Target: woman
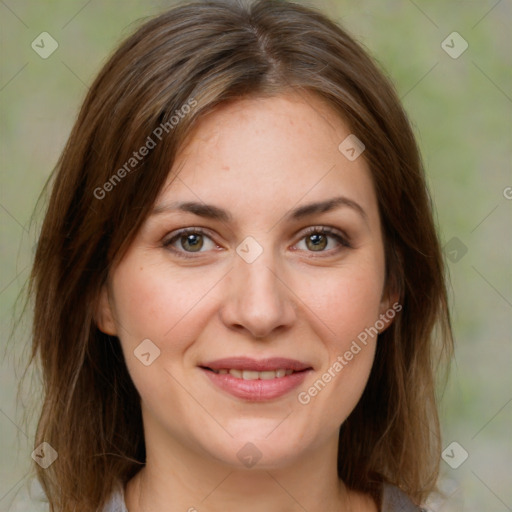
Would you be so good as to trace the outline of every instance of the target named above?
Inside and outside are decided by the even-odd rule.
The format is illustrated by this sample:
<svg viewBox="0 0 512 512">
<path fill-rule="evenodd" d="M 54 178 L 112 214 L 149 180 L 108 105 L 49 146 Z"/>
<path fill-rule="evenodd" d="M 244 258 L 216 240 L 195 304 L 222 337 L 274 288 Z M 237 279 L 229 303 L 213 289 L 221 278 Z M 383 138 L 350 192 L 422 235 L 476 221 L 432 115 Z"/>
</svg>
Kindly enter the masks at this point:
<svg viewBox="0 0 512 512">
<path fill-rule="evenodd" d="M 42 364 L 45 393 L 34 452 L 47 462 L 38 466 L 38 475 L 53 511 L 248 510 L 252 511 L 339 510 L 349 511 L 418 510 L 436 484 L 440 452 L 433 369 L 440 349 L 450 353 L 451 335 L 442 260 L 418 150 L 408 122 L 391 85 L 357 43 L 345 31 L 315 11 L 289 2 L 261 0 L 245 6 L 219 1 L 185 4 L 148 21 L 119 47 L 92 85 L 57 167 L 31 278 L 35 304 L 33 354 Z M 49 446 L 57 455 L 46 460 Z"/>
</svg>

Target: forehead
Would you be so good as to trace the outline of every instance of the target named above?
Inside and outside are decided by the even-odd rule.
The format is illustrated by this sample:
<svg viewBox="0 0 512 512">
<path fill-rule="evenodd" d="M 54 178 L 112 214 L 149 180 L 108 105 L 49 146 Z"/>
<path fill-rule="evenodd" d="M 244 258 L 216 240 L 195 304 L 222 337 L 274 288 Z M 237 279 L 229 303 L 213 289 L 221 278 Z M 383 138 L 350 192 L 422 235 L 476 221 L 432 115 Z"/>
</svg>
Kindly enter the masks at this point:
<svg viewBox="0 0 512 512">
<path fill-rule="evenodd" d="M 375 208 L 375 199 L 370 172 L 363 157 L 350 161 L 339 150 L 339 144 L 350 135 L 350 127 L 327 104 L 314 95 L 301 93 L 267 97 L 246 98 L 220 106 L 201 119 L 178 154 L 168 180 L 156 203 L 170 200 L 203 201 L 209 204 L 221 204 L 249 215 L 271 211 L 278 212 L 284 207 L 342 195 L 365 205 L 366 209 Z"/>
<path fill-rule="evenodd" d="M 197 159 L 215 156 L 224 159 L 229 155 L 229 160 L 234 162 L 238 159 L 247 166 L 248 162 L 245 156 L 247 151 L 261 159 L 269 161 L 269 168 L 274 167 L 271 163 L 284 156 L 287 162 L 301 161 L 304 157 L 319 159 L 321 155 L 325 158 L 330 154 L 336 154 L 340 137 L 344 137 L 350 133 L 348 126 L 327 104 L 318 97 L 310 93 L 287 93 L 271 97 L 250 97 L 220 105 L 201 119 L 178 156 Z M 210 153 L 214 148 L 215 154 Z M 306 139 L 308 144 L 304 146 Z"/>
</svg>

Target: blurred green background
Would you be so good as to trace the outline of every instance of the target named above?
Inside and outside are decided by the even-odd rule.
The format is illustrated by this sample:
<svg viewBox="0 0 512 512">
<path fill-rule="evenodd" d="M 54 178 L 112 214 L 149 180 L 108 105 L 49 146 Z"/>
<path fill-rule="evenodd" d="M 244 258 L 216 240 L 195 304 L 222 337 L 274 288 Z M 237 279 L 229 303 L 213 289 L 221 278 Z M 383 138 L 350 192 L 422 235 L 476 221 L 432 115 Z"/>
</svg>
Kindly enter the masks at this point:
<svg viewBox="0 0 512 512">
<path fill-rule="evenodd" d="M 457 352 L 441 402 L 443 447 L 457 441 L 450 463 L 458 462 L 466 450 L 468 457 L 456 470 L 443 461 L 441 485 L 450 497 L 432 506 L 432 510 L 483 512 L 512 510 L 511 431 L 512 407 L 512 242 L 512 184 L 511 161 L 512 136 L 511 39 L 512 2 L 508 1 L 312 0 L 308 4 L 318 7 L 344 25 L 370 52 L 396 85 L 420 142 L 451 278 L 450 290 Z M 2 60 L 0 82 L 1 153 L 0 206 L 1 244 L 0 291 L 2 356 L 0 363 L 0 510 L 34 510 L 26 504 L 10 505 L 23 487 L 29 467 L 34 421 L 26 417 L 30 403 L 17 398 L 17 385 L 23 371 L 22 356 L 28 351 L 28 326 L 22 324 L 9 343 L 17 298 L 27 279 L 40 217 L 29 224 L 36 200 L 66 141 L 87 88 L 114 47 L 148 16 L 153 16 L 173 4 L 167 1 L 6 0 L 0 2 L 1 52 Z M 44 60 L 30 46 L 40 33 L 47 32 L 59 43 L 56 51 Z M 37 406 L 37 393 L 30 396 Z"/>
</svg>

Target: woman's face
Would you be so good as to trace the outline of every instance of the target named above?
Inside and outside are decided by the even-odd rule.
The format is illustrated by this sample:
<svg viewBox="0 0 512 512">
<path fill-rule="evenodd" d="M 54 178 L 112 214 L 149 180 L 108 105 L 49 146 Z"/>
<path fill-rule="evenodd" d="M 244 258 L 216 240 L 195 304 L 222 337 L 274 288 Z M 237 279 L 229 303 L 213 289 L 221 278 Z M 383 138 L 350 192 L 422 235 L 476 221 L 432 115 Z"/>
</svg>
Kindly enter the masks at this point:
<svg viewBox="0 0 512 512">
<path fill-rule="evenodd" d="M 289 94 L 270 98 L 251 98 L 224 105 L 202 119 L 176 161 L 151 213 L 121 263 L 116 267 L 100 302 L 99 327 L 120 339 L 128 369 L 141 398 L 148 455 L 181 451 L 236 466 L 282 467 L 323 447 L 335 447 L 339 428 L 360 399 L 373 362 L 376 338 L 373 327 L 383 330 L 392 301 L 384 296 L 384 250 L 377 203 L 369 169 L 351 141 L 349 128 L 316 97 Z"/>
</svg>

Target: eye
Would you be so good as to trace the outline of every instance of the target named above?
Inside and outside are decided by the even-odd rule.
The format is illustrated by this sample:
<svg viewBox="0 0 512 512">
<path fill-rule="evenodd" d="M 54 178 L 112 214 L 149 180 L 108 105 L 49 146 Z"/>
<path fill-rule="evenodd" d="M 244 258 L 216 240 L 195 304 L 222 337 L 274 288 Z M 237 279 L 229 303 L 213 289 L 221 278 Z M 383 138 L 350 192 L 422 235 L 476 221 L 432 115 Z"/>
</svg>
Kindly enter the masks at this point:
<svg viewBox="0 0 512 512">
<path fill-rule="evenodd" d="M 203 253 L 218 247 L 213 241 L 206 231 L 201 228 L 189 227 L 180 230 L 176 232 L 169 238 L 163 242 L 163 246 L 167 248 L 180 257 L 193 258 L 193 253 Z M 346 237 L 340 232 L 328 227 L 311 227 L 306 230 L 301 239 L 299 244 L 304 241 L 306 247 L 299 250 L 310 252 L 336 252 L 342 247 L 350 248 L 351 246 Z"/>
<path fill-rule="evenodd" d="M 200 228 L 191 227 L 180 230 L 168 239 L 163 242 L 163 246 L 170 249 L 176 254 L 183 257 L 194 257 L 192 256 L 187 256 L 187 253 L 198 253 L 207 251 L 213 249 L 217 246 L 211 239 L 204 230 Z"/>
<path fill-rule="evenodd" d="M 312 227 L 307 229 L 301 240 L 305 242 L 305 250 L 309 252 L 328 252 L 335 251 L 341 247 L 351 247 L 351 246 L 346 237 L 340 232 L 328 227 Z"/>
</svg>

